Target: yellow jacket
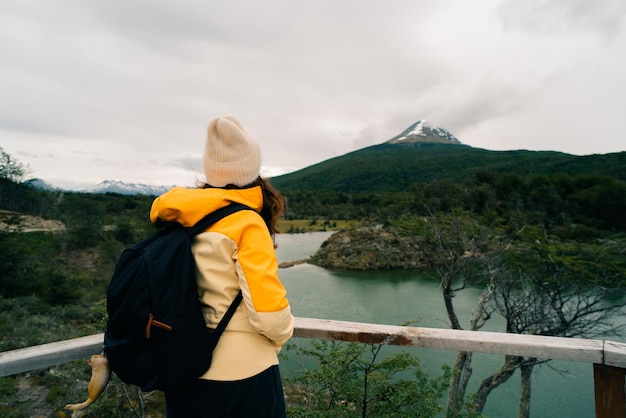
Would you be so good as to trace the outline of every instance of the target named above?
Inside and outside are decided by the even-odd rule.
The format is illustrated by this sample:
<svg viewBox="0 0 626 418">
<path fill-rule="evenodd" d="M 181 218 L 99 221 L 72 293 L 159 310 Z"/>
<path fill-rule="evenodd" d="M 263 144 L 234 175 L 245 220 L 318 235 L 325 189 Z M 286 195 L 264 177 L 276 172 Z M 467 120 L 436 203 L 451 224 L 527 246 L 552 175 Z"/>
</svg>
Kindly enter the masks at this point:
<svg viewBox="0 0 626 418">
<path fill-rule="evenodd" d="M 214 329 L 241 288 L 243 295 L 243 300 L 229 323 L 214 352 L 211 367 L 202 377 L 209 380 L 231 381 L 251 377 L 278 363 L 277 355 L 282 345 L 292 336 L 294 321 L 286 295 L 286 291 L 278 277 L 278 266 L 272 238 L 261 216 L 253 211 L 244 210 L 235 213 L 217 222 L 195 238 L 192 248 L 198 269 L 197 274 L 198 290 L 207 326 Z M 186 226 L 191 226 L 208 214 L 233 202 L 243 203 L 260 213 L 263 202 L 261 187 L 231 190 L 218 188 L 196 189 L 176 187 L 156 198 L 152 206 L 150 216 L 152 223 L 157 220 L 176 221 Z"/>
</svg>

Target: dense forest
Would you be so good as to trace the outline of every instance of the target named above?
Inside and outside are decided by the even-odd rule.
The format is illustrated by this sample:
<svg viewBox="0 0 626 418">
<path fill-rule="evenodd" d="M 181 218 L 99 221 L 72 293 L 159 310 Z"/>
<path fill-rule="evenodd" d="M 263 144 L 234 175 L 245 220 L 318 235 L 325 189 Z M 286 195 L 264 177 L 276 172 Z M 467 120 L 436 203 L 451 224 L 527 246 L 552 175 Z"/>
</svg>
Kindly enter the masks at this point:
<svg viewBox="0 0 626 418">
<path fill-rule="evenodd" d="M 295 232 L 297 222 L 326 227 L 340 220 L 351 220 L 361 227 L 382 226 L 397 234 L 420 237 L 428 267 L 437 273 L 452 295 L 456 278 L 446 269 L 468 260 L 468 245 L 473 246 L 471 254 L 499 254 L 498 263 L 527 272 L 526 279 L 553 277 L 553 288 L 559 291 L 565 279 L 570 289 L 583 289 L 583 294 L 598 284 L 613 290 L 626 286 L 626 174 L 626 153 L 580 157 L 565 154 L 522 151 L 497 153 L 463 146 L 424 144 L 404 148 L 386 143 L 327 161 L 289 175 L 272 178 L 272 183 L 289 199 L 281 230 Z M 143 238 L 154 230 L 147 217 L 154 196 L 82 193 L 38 189 L 25 178 L 25 166 L 2 151 L 0 175 L 0 352 L 104 331 L 106 317 L 104 294 L 113 268 L 123 248 Z M 35 374 L 39 383 L 56 388 L 47 394 L 46 403 L 56 405 L 70 397 L 83 396 L 79 388 L 61 383 L 75 374 L 85 374 L 85 364 L 70 364 L 60 372 Z M 24 231 L 20 225 L 24 214 L 62 222 L 65 228 L 53 231 Z M 0 378 L 0 405 L 14 405 L 20 378 Z M 120 384 L 112 386 L 109 403 L 103 402 L 102 408 L 121 409 L 113 400 L 124 390 Z M 494 261 L 483 256 L 479 264 L 466 264 L 466 278 Z M 511 281 L 499 281 L 504 291 L 517 285 Z M 487 279 L 476 276 L 470 285 L 480 285 Z M 513 369 L 533 366 L 521 360 Z M 518 252 L 502 251 L 513 244 Z M 443 250 L 453 258 L 439 257 Z M 24 415 L 17 406 L 15 417 Z"/>
</svg>

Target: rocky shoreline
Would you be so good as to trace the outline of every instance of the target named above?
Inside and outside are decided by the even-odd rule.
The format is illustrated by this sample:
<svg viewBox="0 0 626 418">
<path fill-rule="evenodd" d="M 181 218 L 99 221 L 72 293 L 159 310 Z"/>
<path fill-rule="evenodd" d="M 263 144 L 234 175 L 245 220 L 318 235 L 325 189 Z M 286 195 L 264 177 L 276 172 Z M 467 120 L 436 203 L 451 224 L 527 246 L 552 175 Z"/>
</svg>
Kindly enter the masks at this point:
<svg viewBox="0 0 626 418">
<path fill-rule="evenodd" d="M 329 269 L 352 270 L 368 270 L 421 269 L 426 267 L 424 260 L 416 240 L 403 236 L 392 230 L 381 227 L 362 227 L 353 229 L 338 231 L 329 237 L 321 246 L 315 254 L 308 259 L 280 263 L 280 268 L 287 268 L 297 264 L 308 263 Z"/>
</svg>

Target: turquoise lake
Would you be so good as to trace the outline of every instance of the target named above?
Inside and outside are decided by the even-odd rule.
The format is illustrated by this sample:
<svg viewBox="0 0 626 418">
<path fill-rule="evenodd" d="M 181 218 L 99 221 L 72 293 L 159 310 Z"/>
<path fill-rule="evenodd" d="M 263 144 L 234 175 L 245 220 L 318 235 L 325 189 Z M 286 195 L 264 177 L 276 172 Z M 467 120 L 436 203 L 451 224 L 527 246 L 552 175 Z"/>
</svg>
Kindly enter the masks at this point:
<svg viewBox="0 0 626 418">
<path fill-rule="evenodd" d="M 332 271 L 308 264 L 302 264 L 289 268 L 280 269 L 279 274 L 287 289 L 294 316 L 381 324 L 398 325 L 418 319 L 414 326 L 447 329 L 447 317 L 438 282 L 422 273 L 402 271 L 360 272 Z M 534 368 L 532 378 L 531 417 L 540 418 L 566 417 L 571 418 L 595 417 L 593 374 L 593 364 L 561 361 L 553 361 Z M 276 237 L 278 261 L 292 261 L 306 258 L 317 250 L 331 232 L 301 234 L 282 234 Z M 519 394 L 519 373 L 515 373 L 506 383 L 494 390 L 488 399 L 484 413 L 490 417 L 501 418 L 516 417 Z M 441 364 L 452 365 L 457 352 L 415 348 L 411 349 L 394 347 L 390 350 L 408 350 L 421 359 L 422 367 L 434 376 L 441 374 Z M 503 362 L 505 356 L 482 354 L 475 354 L 473 364 L 474 370 L 470 390 L 475 390 L 480 380 L 495 371 Z M 470 289 L 458 293 L 454 303 L 461 318 L 467 320 L 481 289 Z M 504 332 L 504 322 L 502 318 L 492 318 L 483 331 Z M 289 365 L 282 364 L 283 374 L 289 375 Z M 614 336 L 608 339 L 619 342 Z"/>
</svg>

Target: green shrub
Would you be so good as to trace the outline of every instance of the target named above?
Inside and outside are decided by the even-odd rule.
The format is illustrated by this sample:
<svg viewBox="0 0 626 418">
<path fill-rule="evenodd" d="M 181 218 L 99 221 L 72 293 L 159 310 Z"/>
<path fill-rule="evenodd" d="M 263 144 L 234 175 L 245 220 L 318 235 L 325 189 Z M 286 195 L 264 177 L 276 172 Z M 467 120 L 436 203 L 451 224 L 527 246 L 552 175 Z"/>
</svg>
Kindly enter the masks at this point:
<svg viewBox="0 0 626 418">
<path fill-rule="evenodd" d="M 420 368 L 418 358 L 404 352 L 382 356 L 383 345 L 347 343 L 335 341 L 322 341 L 312 340 L 309 349 L 291 342 L 288 351 L 297 353 L 303 363 L 314 361 L 315 367 L 304 369 L 303 373 L 291 378 L 285 379 L 288 404 L 288 417 L 379 417 L 383 418 L 422 417 L 434 417 L 443 410 L 439 402 L 446 389 L 449 373 L 431 379 Z M 289 360 L 289 355 L 284 354 L 285 360 Z"/>
</svg>

